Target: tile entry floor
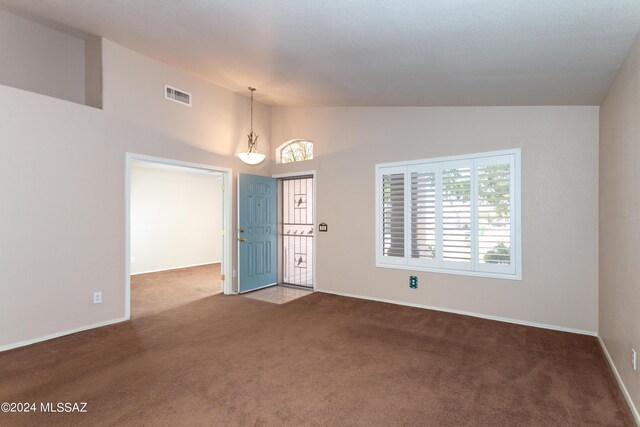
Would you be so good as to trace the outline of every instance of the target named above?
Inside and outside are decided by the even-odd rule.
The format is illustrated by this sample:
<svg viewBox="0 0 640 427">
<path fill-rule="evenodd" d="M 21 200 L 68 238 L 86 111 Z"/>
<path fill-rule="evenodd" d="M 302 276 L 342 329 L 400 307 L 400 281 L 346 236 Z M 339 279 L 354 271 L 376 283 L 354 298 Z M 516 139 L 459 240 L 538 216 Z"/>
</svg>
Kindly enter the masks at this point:
<svg viewBox="0 0 640 427">
<path fill-rule="evenodd" d="M 254 299 L 277 304 L 283 304 L 313 293 L 313 291 L 309 290 L 294 288 L 283 286 L 274 286 L 259 290 L 258 290 L 244 294 L 241 296 Z"/>
</svg>

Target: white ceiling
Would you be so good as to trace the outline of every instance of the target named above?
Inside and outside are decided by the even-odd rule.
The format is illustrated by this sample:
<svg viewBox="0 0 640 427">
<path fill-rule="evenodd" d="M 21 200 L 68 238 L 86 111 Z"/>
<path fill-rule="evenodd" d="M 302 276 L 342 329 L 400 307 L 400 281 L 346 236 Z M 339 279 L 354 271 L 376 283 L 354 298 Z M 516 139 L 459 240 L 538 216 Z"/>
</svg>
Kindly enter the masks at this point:
<svg viewBox="0 0 640 427">
<path fill-rule="evenodd" d="M 248 84 L 257 87 L 256 99 L 273 105 L 302 106 L 348 105 L 352 106 L 485 105 L 596 105 L 600 103 L 640 28 L 640 0 L 275 0 L 0 0 L 0 7 L 33 19 L 50 20 L 102 36 L 164 62 L 182 68 L 231 90 L 244 93 Z"/>
</svg>

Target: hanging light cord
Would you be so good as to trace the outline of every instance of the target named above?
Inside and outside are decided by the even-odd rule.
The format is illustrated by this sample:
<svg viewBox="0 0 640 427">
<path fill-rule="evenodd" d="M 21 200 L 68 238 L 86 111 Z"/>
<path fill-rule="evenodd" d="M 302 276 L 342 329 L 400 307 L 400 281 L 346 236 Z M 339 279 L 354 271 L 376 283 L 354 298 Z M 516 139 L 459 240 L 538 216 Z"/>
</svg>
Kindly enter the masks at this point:
<svg viewBox="0 0 640 427">
<path fill-rule="evenodd" d="M 252 134 L 253 132 L 253 93 L 255 90 L 255 88 L 248 87 L 251 92 L 251 104 L 250 123 L 251 127 L 250 128 Z"/>
<path fill-rule="evenodd" d="M 253 94 L 256 89 L 252 87 L 247 87 L 250 91 L 251 95 L 250 124 L 250 129 L 251 131 L 249 135 L 248 134 L 249 153 L 253 153 L 257 140 L 257 135 L 254 134 L 253 129 Z"/>
</svg>

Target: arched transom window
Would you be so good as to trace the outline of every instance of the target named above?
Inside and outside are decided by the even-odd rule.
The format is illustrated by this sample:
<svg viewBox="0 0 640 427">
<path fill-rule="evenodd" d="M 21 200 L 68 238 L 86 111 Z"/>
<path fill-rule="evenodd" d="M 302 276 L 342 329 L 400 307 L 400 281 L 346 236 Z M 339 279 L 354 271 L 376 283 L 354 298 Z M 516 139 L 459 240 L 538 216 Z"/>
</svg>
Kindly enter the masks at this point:
<svg viewBox="0 0 640 427">
<path fill-rule="evenodd" d="M 286 143 L 279 148 L 279 153 L 280 163 L 288 163 L 313 159 L 313 142 L 308 140 L 293 140 Z"/>
</svg>

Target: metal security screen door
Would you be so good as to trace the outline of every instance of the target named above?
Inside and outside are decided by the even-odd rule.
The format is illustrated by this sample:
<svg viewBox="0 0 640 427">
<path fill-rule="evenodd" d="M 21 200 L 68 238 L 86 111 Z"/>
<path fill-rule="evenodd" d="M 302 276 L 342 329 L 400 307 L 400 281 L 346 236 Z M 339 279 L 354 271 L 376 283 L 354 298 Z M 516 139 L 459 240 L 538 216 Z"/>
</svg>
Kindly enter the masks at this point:
<svg viewBox="0 0 640 427">
<path fill-rule="evenodd" d="M 313 288 L 313 240 L 315 236 L 315 227 L 313 221 L 313 177 L 304 177 L 288 178 L 282 179 L 281 184 L 282 203 L 281 208 L 281 237 L 281 280 L 283 284 L 292 285 L 308 288 Z"/>
</svg>

